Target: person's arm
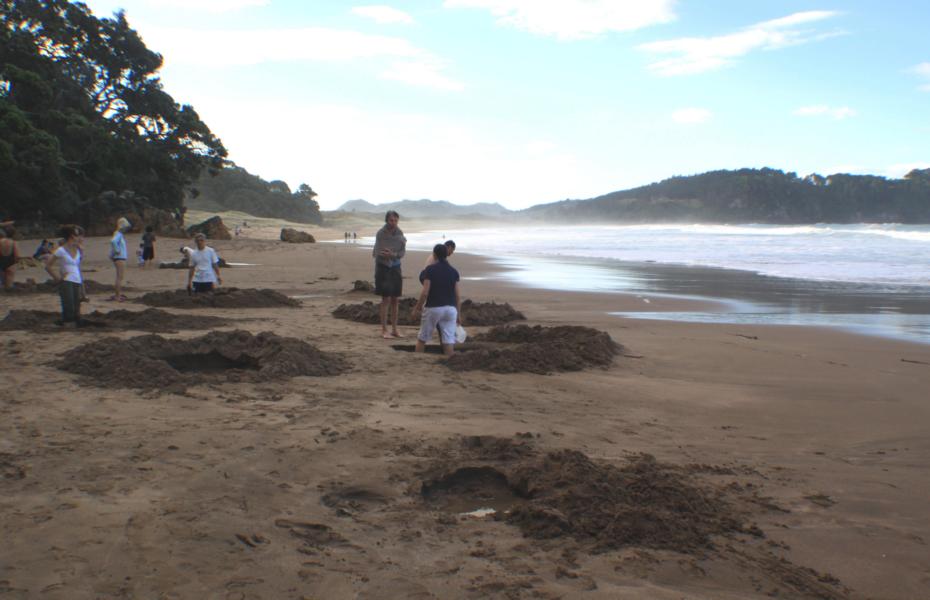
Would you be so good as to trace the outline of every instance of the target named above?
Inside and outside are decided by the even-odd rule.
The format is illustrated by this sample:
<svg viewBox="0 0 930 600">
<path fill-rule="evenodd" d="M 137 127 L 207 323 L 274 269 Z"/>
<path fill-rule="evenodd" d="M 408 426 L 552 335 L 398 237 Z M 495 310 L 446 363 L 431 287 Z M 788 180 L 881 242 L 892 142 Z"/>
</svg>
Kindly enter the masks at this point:
<svg viewBox="0 0 930 600">
<path fill-rule="evenodd" d="M 222 285 L 222 279 L 220 275 L 219 259 L 217 255 L 214 250 L 211 257 L 212 261 L 212 267 L 216 275 L 218 285 Z"/>
<path fill-rule="evenodd" d="M 406 242 L 406 238 L 401 233 L 401 239 L 402 241 L 400 250 L 394 253 L 393 258 L 399 260 L 405 257 Z"/>
<path fill-rule="evenodd" d="M 190 266 L 188 272 L 188 276 L 187 289 L 190 290 L 192 289 L 192 283 L 196 268 L 193 261 L 189 256 L 189 260 Z"/>
<path fill-rule="evenodd" d="M 375 242 L 373 246 L 372 255 L 375 259 L 380 258 L 382 248 L 383 240 L 383 230 L 379 230 L 376 235 Z"/>
<path fill-rule="evenodd" d="M 455 302 L 456 306 L 457 314 L 457 320 L 456 318 L 457 325 L 462 325 L 461 306 L 459 284 L 457 280 L 454 285 Z"/>
<path fill-rule="evenodd" d="M 46 261 L 45 268 L 46 272 L 50 275 L 55 282 L 58 282 L 62 279 L 60 275 L 56 275 L 52 269 L 52 268 L 57 262 L 58 257 L 54 254 L 51 254 L 50 258 Z"/>
<path fill-rule="evenodd" d="M 419 298 L 413 310 L 413 315 L 416 316 L 421 312 L 426 301 L 429 293 L 431 283 L 429 279 L 425 279 L 423 282 L 423 287 Z"/>
</svg>

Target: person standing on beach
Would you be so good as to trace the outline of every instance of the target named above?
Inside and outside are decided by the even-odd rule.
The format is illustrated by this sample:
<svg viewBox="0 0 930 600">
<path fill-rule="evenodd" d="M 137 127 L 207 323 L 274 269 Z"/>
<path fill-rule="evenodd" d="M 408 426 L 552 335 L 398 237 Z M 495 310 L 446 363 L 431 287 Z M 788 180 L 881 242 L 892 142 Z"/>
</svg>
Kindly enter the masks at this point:
<svg viewBox="0 0 930 600">
<path fill-rule="evenodd" d="M 439 243 L 433 248 L 434 263 L 426 267 L 420 276 L 423 286 L 420 296 L 413 310 L 414 317 L 422 311 L 421 325 L 415 349 L 416 352 L 424 352 L 426 343 L 432 338 L 433 331 L 439 328 L 441 345 L 444 355 L 451 356 L 454 352 L 454 346 L 456 335 L 456 327 L 460 322 L 460 298 L 459 285 L 460 277 L 458 271 L 447 262 L 447 246 Z"/>
<path fill-rule="evenodd" d="M 2 275 L 4 291 L 12 291 L 14 282 L 16 266 L 19 259 L 19 255 L 18 246 L 13 238 L 15 231 L 12 224 L 0 226 L 0 275 Z"/>
<path fill-rule="evenodd" d="M 80 321 L 80 307 L 83 295 L 83 281 L 80 267 L 83 253 L 82 247 L 84 238 L 84 233 L 81 227 L 74 225 L 67 225 L 62 227 L 60 234 L 65 241 L 51 256 L 46 264 L 46 270 L 49 274 L 59 285 L 59 291 L 62 313 L 62 324 L 66 327 L 76 327 Z M 53 269 L 56 264 L 60 266 L 57 274 Z"/>
<path fill-rule="evenodd" d="M 443 245 L 446 246 L 447 254 L 446 259 L 448 260 L 454 254 L 456 247 L 456 243 L 452 240 L 446 240 Z M 424 268 L 436 263 L 436 259 L 435 254 L 431 253 L 427 259 Z M 423 271 L 420 275 L 420 279 L 421 285 L 423 282 Z"/>
<path fill-rule="evenodd" d="M 219 259 L 214 249 L 206 245 L 206 235 L 199 233 L 194 236 L 196 248 L 190 250 L 187 254 L 189 258 L 189 268 L 187 290 L 196 293 L 203 293 L 212 292 L 214 288 L 222 283 L 219 266 Z"/>
<path fill-rule="evenodd" d="M 116 271 L 115 286 L 115 294 L 109 298 L 113 301 L 124 302 L 127 298 L 122 293 L 122 285 L 126 263 L 128 257 L 126 240 L 123 234 L 131 228 L 130 222 L 124 217 L 120 217 L 117 222 L 115 231 L 110 241 L 109 256 L 114 265 Z"/>
<path fill-rule="evenodd" d="M 401 259 L 405 256 L 406 238 L 398 226 L 399 214 L 393 210 L 388 210 L 385 216 L 385 224 L 377 233 L 372 253 L 375 260 L 375 293 L 381 296 L 380 315 L 382 337 L 386 339 L 392 337 L 398 338 L 402 337 L 397 328 L 399 313 L 399 299 L 402 294 L 402 280 Z M 391 319 L 392 329 L 388 335 L 387 324 L 389 310 L 392 311 Z"/>
<path fill-rule="evenodd" d="M 148 267 L 152 264 L 155 256 L 155 248 L 156 236 L 154 232 L 154 228 L 151 226 L 146 226 L 145 232 L 142 237 L 143 251 L 143 266 Z"/>
</svg>

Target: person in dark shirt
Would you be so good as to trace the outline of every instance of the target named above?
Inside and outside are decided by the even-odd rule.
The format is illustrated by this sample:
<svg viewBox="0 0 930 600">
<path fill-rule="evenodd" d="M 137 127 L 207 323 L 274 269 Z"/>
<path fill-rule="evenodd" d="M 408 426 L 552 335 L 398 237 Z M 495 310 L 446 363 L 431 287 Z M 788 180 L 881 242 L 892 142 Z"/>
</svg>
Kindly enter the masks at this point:
<svg viewBox="0 0 930 600">
<path fill-rule="evenodd" d="M 438 243 L 432 250 L 436 261 L 425 268 L 420 277 L 423 287 L 419 298 L 413 312 L 414 316 L 422 312 L 421 325 L 415 349 L 416 352 L 424 352 L 426 343 L 432 338 L 432 333 L 438 327 L 440 331 L 440 341 L 444 355 L 451 356 L 454 352 L 456 327 L 460 322 L 459 311 L 460 305 L 459 272 L 447 262 L 447 246 Z"/>
</svg>

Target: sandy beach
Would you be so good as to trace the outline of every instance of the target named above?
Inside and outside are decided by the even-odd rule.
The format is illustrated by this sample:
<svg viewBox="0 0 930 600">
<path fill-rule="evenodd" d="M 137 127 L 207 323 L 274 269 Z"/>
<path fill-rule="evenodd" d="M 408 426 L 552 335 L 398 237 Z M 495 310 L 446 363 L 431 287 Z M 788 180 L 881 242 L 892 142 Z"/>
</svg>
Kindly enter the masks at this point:
<svg viewBox="0 0 930 600">
<path fill-rule="evenodd" d="M 122 328 L 5 330 L 2 335 L 4 384 L 0 397 L 0 598 L 219 598 L 598 598 L 691 599 L 784 598 L 925 598 L 930 588 L 930 477 L 930 402 L 930 345 L 854 335 L 824 328 L 683 323 L 620 318 L 608 313 L 643 310 L 643 298 L 634 295 L 544 291 L 505 283 L 497 266 L 480 257 L 456 253 L 465 299 L 512 304 L 532 327 L 583 326 L 606 332 L 621 348 L 609 365 L 548 374 L 452 370 L 439 356 L 395 350 L 414 343 L 417 327 L 403 326 L 404 340 L 381 340 L 378 326 L 333 318 L 337 306 L 376 300 L 372 294 L 352 290 L 355 280 L 372 281 L 371 250 L 350 243 L 283 244 L 257 220 L 244 238 L 212 244 L 233 267 L 223 272 L 224 287 L 268 288 L 300 301 L 300 307 L 165 309 L 162 338 L 188 341 L 212 331 L 268 332 L 307 343 L 338 367 L 321 376 L 240 377 L 217 362 L 161 385 L 135 388 L 61 370 L 62 355 L 106 337 L 125 341 L 155 332 Z M 129 267 L 126 280 L 130 298 L 184 287 L 185 271 Z M 0 319 L 10 310 L 59 311 L 56 294 L 0 294 Z M 112 284 L 103 238 L 88 239 L 85 278 Z M 426 255 L 410 251 L 405 260 L 405 296 L 419 293 L 416 275 Z M 110 303 L 98 292 L 84 311 L 144 311 L 144 303 Z M 653 297 L 649 311 L 686 310 L 694 304 L 670 297 Z M 172 329 L 170 317 L 220 317 L 226 324 L 188 322 Z M 159 240 L 159 258 L 175 258 L 182 240 Z M 46 279 L 38 268 L 19 271 L 17 279 Z M 484 517 L 470 512 L 494 504 L 497 512 Z M 343 232 L 321 231 L 320 238 L 340 238 Z M 471 337 L 490 328 L 471 327 Z"/>
</svg>

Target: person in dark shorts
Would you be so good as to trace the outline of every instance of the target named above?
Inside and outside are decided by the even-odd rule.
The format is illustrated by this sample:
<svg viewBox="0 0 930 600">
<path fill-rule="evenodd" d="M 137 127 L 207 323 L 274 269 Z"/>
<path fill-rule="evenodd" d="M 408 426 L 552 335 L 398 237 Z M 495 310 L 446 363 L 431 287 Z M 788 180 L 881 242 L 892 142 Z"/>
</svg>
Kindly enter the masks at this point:
<svg viewBox="0 0 930 600">
<path fill-rule="evenodd" d="M 142 255 L 143 263 L 143 267 L 149 267 L 153 262 L 155 255 L 155 246 L 156 236 L 152 226 L 146 226 L 144 234 L 142 236 L 143 251 Z"/>
<path fill-rule="evenodd" d="M 214 249 L 206 245 L 206 235 L 199 233 L 194 237 L 196 248 L 187 252 L 190 266 L 188 279 L 187 290 L 196 293 L 212 292 L 216 286 L 222 283 L 219 266 L 219 258 Z"/>
<path fill-rule="evenodd" d="M 438 244 L 433 248 L 434 263 L 426 267 L 420 276 L 423 286 L 421 293 L 413 312 L 415 316 L 422 311 L 421 325 L 415 349 L 416 352 L 423 352 L 435 329 L 439 328 L 441 345 L 445 356 L 453 355 L 456 333 L 456 327 L 460 322 L 460 310 L 459 273 L 447 261 L 448 247 L 443 244 Z"/>
<path fill-rule="evenodd" d="M 83 282 L 81 270 L 81 263 L 83 256 L 82 246 L 84 239 L 84 232 L 81 227 L 74 225 L 67 225 L 61 228 L 60 234 L 64 241 L 62 245 L 53 253 L 46 264 L 46 270 L 53 279 L 58 283 L 62 312 L 62 324 L 66 327 L 74 327 L 80 324 L 80 306 L 83 296 Z M 57 272 L 53 269 L 57 264 L 59 268 Z"/>
<path fill-rule="evenodd" d="M 401 260 L 405 256 L 406 238 L 398 226 L 399 215 L 396 211 L 388 210 L 385 216 L 385 224 L 377 233 L 372 253 L 375 260 L 375 293 L 382 298 L 380 309 L 381 333 L 383 338 L 403 337 L 397 328 L 399 314 L 399 299 L 403 291 Z M 391 321 L 392 327 L 390 335 L 387 328 L 388 312 L 391 312 Z"/>
</svg>

